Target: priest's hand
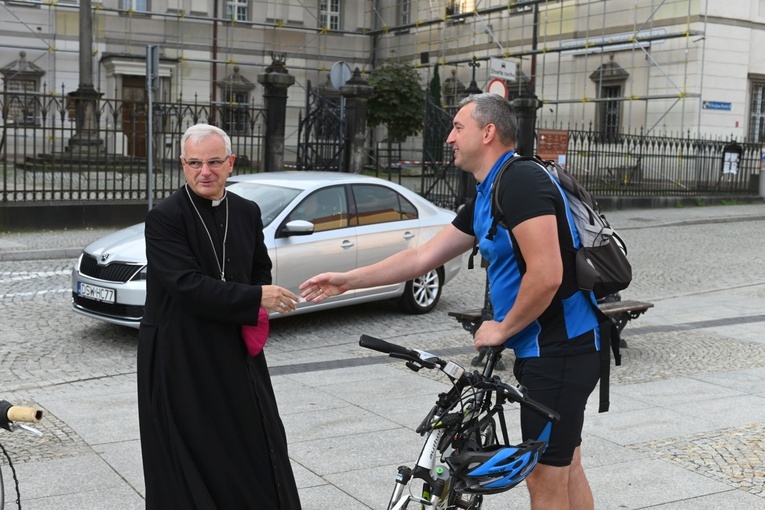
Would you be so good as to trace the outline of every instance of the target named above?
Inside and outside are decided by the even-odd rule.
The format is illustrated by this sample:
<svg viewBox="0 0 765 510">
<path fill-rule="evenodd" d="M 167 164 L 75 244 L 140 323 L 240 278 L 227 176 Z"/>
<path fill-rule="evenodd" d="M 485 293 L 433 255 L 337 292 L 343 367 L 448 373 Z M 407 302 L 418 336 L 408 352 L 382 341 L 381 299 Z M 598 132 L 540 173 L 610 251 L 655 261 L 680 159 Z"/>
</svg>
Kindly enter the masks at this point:
<svg viewBox="0 0 765 510">
<path fill-rule="evenodd" d="M 264 308 L 270 312 L 274 311 L 285 314 L 296 309 L 299 297 L 285 288 L 272 285 L 264 285 L 262 288 L 262 296 L 260 306 Z"/>
</svg>

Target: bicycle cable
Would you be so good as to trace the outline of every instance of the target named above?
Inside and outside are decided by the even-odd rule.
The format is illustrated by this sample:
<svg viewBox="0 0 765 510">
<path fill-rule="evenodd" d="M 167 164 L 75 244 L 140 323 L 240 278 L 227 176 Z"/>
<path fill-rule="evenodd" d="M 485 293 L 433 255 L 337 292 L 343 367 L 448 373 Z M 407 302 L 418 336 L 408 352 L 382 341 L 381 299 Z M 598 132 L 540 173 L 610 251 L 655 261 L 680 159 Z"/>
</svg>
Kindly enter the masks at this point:
<svg viewBox="0 0 765 510">
<path fill-rule="evenodd" d="M 10 456 L 6 449 L 2 443 L 0 443 L 0 449 L 6 458 L 9 466 L 11 470 L 15 486 L 16 494 L 16 503 L 19 510 L 21 509 L 20 495 L 19 484 L 15 468 L 13 464 Z M 0 489 L 5 490 L 1 486 Z M 4 495 L 3 497 L 3 505 L 4 503 Z M 0 506 L 0 510 L 2 510 L 2 506 Z"/>
</svg>

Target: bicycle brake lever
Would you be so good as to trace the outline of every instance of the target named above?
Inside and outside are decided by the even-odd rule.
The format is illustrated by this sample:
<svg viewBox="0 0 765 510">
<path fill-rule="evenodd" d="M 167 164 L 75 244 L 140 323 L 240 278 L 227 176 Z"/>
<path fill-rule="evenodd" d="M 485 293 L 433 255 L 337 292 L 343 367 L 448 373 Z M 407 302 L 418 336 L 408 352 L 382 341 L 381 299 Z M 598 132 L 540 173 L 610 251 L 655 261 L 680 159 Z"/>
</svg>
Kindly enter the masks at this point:
<svg viewBox="0 0 765 510">
<path fill-rule="evenodd" d="M 20 429 L 26 432 L 31 433 L 38 436 L 42 436 L 44 434 L 36 428 L 30 426 L 23 423 L 11 422 L 9 430 L 13 432 Z"/>
<path fill-rule="evenodd" d="M 415 372 L 419 372 L 420 369 L 421 371 L 422 366 L 418 366 L 412 361 L 407 361 L 406 364 L 407 367 L 411 370 Z"/>
<path fill-rule="evenodd" d="M 417 371 L 421 368 L 433 369 L 437 367 L 437 364 L 428 360 L 425 360 L 408 354 L 392 352 L 388 355 L 393 358 L 400 359 L 407 361 L 407 366 L 409 366 L 412 362 L 421 366 L 415 370 L 414 368 L 410 367 L 412 370 Z"/>
</svg>

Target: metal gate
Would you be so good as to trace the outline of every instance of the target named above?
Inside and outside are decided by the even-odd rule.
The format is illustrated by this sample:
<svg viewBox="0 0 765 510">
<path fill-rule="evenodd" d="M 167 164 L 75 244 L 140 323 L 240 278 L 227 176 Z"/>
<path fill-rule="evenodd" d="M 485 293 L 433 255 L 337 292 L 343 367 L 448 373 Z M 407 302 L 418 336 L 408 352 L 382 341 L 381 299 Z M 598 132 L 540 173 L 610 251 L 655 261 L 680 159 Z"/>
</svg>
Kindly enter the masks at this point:
<svg viewBox="0 0 765 510">
<path fill-rule="evenodd" d="M 475 181 L 471 174 L 462 171 L 454 165 L 454 159 L 450 146 L 446 144 L 446 140 L 452 128 L 454 114 L 441 108 L 428 96 L 426 101 L 423 137 L 422 184 L 422 195 L 435 204 L 448 209 L 455 210 L 461 205 L 465 203 L 469 197 L 475 194 Z"/>
<path fill-rule="evenodd" d="M 306 99 L 305 117 L 300 113 L 298 133 L 297 164 L 298 169 L 320 171 L 344 171 L 345 139 L 345 129 L 341 109 L 341 98 L 337 92 L 329 94 L 322 88 L 312 89 L 308 80 Z"/>
</svg>

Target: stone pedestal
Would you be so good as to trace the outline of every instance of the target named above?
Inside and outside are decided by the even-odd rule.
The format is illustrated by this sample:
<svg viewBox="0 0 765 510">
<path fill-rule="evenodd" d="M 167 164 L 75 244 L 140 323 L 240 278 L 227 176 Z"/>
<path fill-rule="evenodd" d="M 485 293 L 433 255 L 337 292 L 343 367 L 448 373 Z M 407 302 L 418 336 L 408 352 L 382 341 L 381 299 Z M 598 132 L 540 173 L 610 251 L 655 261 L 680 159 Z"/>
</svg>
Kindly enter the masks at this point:
<svg viewBox="0 0 765 510">
<path fill-rule="evenodd" d="M 358 173 L 362 171 L 366 157 L 365 147 L 368 105 L 368 99 L 374 94 L 374 87 L 370 86 L 361 76 L 360 69 L 356 68 L 351 78 L 340 89 L 340 93 L 345 99 L 346 135 L 344 161 L 344 168 L 346 172 Z"/>
<path fill-rule="evenodd" d="M 518 121 L 518 129 L 515 152 L 520 155 L 525 156 L 532 156 L 534 153 L 536 114 L 537 109 L 541 107 L 542 103 L 535 95 L 517 97 L 511 103 L 515 110 Z"/>
<path fill-rule="evenodd" d="M 258 75 L 257 81 L 264 86 L 264 99 L 266 110 L 266 124 L 265 153 L 263 163 L 263 171 L 269 172 L 282 170 L 284 165 L 285 126 L 286 120 L 287 89 L 295 83 L 295 77 L 290 75 L 286 69 L 284 57 L 278 59 L 272 55 L 273 61 L 271 65 L 266 68 L 266 72 Z"/>
<path fill-rule="evenodd" d="M 102 94 L 98 92 L 91 86 L 81 86 L 77 90 L 68 94 L 70 100 L 74 103 L 76 119 L 76 132 L 69 141 L 69 151 L 76 155 L 89 156 L 94 156 L 105 153 L 104 141 L 99 138 L 98 115 L 98 104 Z"/>
</svg>

